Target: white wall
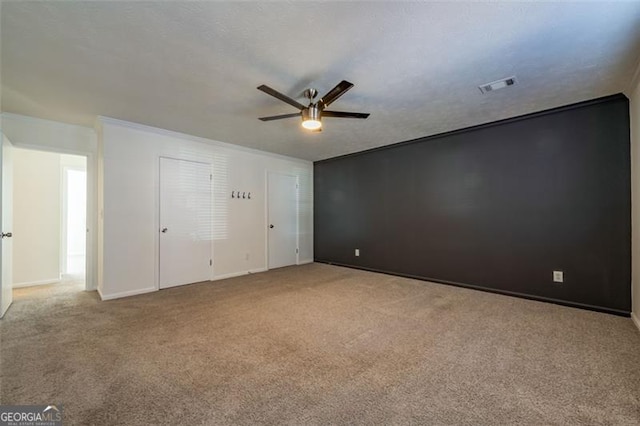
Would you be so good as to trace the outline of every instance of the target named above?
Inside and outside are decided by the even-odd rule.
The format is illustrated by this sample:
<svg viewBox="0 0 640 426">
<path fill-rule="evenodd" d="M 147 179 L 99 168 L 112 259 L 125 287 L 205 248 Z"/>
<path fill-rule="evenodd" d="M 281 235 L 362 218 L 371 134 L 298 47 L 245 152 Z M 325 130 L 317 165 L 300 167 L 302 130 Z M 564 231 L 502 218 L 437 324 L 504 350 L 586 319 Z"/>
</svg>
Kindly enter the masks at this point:
<svg viewBox="0 0 640 426">
<path fill-rule="evenodd" d="M 14 287 L 43 284 L 56 282 L 60 279 L 61 203 L 60 164 L 60 154 L 15 148 L 13 154 L 13 283 Z"/>
<path fill-rule="evenodd" d="M 2 113 L 2 129 L 15 147 L 30 148 L 41 150 L 45 150 L 62 153 L 79 154 L 91 154 L 96 152 L 97 145 L 95 131 L 91 128 L 52 121 L 10 113 Z"/>
<path fill-rule="evenodd" d="M 640 330 L 640 66 L 631 89 L 628 94 L 630 101 L 631 146 L 632 189 L 632 318 Z"/>
<path fill-rule="evenodd" d="M 98 126 L 100 146 L 99 171 L 102 175 L 102 198 L 97 202 L 104 210 L 100 212 L 101 228 L 98 232 L 103 239 L 100 267 L 99 290 L 103 299 L 108 299 L 158 290 L 159 160 L 160 156 L 211 163 L 214 177 L 214 280 L 266 269 L 266 171 L 281 172 L 298 176 L 300 185 L 299 224 L 300 228 L 299 263 L 311 262 L 313 258 L 312 180 L 313 166 L 311 162 L 251 150 L 228 144 L 105 118 L 101 118 Z M 251 201 L 232 200 L 230 196 L 232 190 L 251 192 Z"/>
<path fill-rule="evenodd" d="M 87 156 L 87 183 L 88 187 L 87 224 L 88 231 L 87 236 L 87 242 L 89 249 L 88 254 L 91 258 L 90 267 L 87 271 L 87 289 L 93 289 L 97 288 L 97 238 L 96 231 L 98 227 L 97 208 L 97 144 L 96 131 L 92 128 L 68 124 L 9 113 L 2 113 L 0 117 L 0 127 L 16 148 L 28 148 L 45 151 L 82 155 Z"/>
</svg>

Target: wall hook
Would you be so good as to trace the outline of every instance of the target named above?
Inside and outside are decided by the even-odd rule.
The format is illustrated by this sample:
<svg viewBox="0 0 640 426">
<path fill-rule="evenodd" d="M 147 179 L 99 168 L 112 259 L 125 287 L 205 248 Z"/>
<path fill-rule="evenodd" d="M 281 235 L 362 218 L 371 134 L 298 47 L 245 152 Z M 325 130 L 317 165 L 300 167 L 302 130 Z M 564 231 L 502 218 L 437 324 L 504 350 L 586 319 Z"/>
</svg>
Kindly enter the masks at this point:
<svg viewBox="0 0 640 426">
<path fill-rule="evenodd" d="M 235 191 L 232 191 L 232 193 L 231 198 L 235 198 Z"/>
<path fill-rule="evenodd" d="M 246 197 L 246 192 L 243 192 L 243 194 L 242 198 L 245 199 Z"/>
<path fill-rule="evenodd" d="M 250 193 L 251 194 L 249 191 L 247 198 L 250 199 L 251 199 Z"/>
</svg>

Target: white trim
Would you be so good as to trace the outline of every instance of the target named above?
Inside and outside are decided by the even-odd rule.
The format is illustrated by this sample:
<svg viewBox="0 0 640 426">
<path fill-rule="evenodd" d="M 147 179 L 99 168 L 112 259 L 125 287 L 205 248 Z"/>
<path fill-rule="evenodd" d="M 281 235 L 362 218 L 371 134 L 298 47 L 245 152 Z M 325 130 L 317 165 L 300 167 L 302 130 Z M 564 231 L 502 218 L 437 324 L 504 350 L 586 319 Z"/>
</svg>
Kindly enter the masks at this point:
<svg viewBox="0 0 640 426">
<path fill-rule="evenodd" d="M 305 259 L 307 260 L 302 260 L 297 263 L 297 265 L 301 265 L 314 263 L 314 260 L 312 259 Z"/>
<path fill-rule="evenodd" d="M 35 281 L 16 283 L 13 284 L 12 288 L 20 288 L 36 286 L 52 284 L 61 282 L 61 278 L 51 278 L 53 279 L 48 279 Z"/>
<path fill-rule="evenodd" d="M 216 276 L 210 281 L 215 281 L 227 279 L 256 273 L 266 272 L 268 270 L 265 268 L 258 268 L 254 269 L 226 274 Z"/>
<path fill-rule="evenodd" d="M 98 116 L 97 119 L 103 123 L 125 127 L 137 130 L 149 132 L 165 136 L 197 142 L 228 149 L 237 150 L 255 154 L 264 155 L 280 159 L 307 164 L 312 164 L 311 161 L 269 152 L 234 144 L 228 143 L 206 138 L 170 130 L 155 127 L 138 123 L 131 122 L 104 116 Z"/>
<path fill-rule="evenodd" d="M 60 178 L 59 176 L 60 214 L 59 218 L 60 222 L 59 227 L 60 232 L 59 239 L 59 264 L 58 269 L 62 278 L 66 274 L 67 258 L 67 247 L 66 249 L 67 241 L 67 223 L 68 219 L 67 204 L 67 179 L 66 166 L 62 165 L 61 153 L 58 156 L 58 163 Z"/>
<path fill-rule="evenodd" d="M 268 212 L 269 200 L 268 201 L 269 195 L 269 175 L 270 171 L 265 167 L 264 182 L 264 241 L 264 257 L 265 261 L 264 266 L 265 270 L 269 270 L 269 216 Z"/>
<path fill-rule="evenodd" d="M 640 332 L 640 320 L 633 311 L 631 314 L 631 318 L 635 325 L 638 329 Z"/>
<path fill-rule="evenodd" d="M 295 199 L 296 204 L 295 208 L 296 214 L 296 265 L 300 265 L 300 179 L 298 175 L 295 176 L 296 188 L 296 201 Z"/>
<path fill-rule="evenodd" d="M 86 264 L 85 269 L 86 291 L 96 290 L 98 286 L 98 243 L 98 234 L 99 222 L 98 197 L 100 192 L 98 182 L 98 158 L 97 153 L 86 154 L 86 176 L 87 194 L 86 225 L 88 230 L 86 238 L 86 250 L 85 248 Z"/>
<path fill-rule="evenodd" d="M 121 298 L 138 295 L 158 291 L 158 290 L 153 287 L 148 287 L 148 288 L 132 290 L 123 292 L 104 295 L 100 289 L 97 289 L 101 299 L 103 301 L 111 300 Z"/>
<path fill-rule="evenodd" d="M 154 206 L 155 239 L 154 243 L 154 288 L 158 291 L 161 289 L 160 284 L 160 243 L 161 245 L 160 228 L 161 225 L 160 220 L 161 198 L 161 172 L 160 167 L 162 155 L 158 155 L 154 162 L 154 169 L 155 178 L 154 187 L 155 191 Z"/>
<path fill-rule="evenodd" d="M 213 177 L 215 173 L 214 166 L 215 163 L 213 159 L 211 159 L 210 168 L 210 197 L 211 202 L 210 207 L 210 228 L 212 237 L 210 243 L 210 261 L 209 280 L 212 281 L 215 274 L 215 268 L 216 266 L 214 261 L 215 257 L 215 242 L 216 240 L 214 236 L 215 230 L 214 232 L 215 215 L 215 211 L 216 196 L 214 188 L 214 181 Z"/>
</svg>

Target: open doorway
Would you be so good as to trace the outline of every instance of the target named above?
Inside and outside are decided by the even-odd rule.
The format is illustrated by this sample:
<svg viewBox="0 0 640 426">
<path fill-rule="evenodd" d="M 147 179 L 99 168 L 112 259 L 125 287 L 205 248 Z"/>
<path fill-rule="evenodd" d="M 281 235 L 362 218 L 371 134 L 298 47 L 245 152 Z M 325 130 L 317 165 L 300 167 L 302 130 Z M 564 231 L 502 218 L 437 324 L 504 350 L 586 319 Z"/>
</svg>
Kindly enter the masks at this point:
<svg viewBox="0 0 640 426">
<path fill-rule="evenodd" d="M 37 297 L 39 293 L 52 293 L 81 291 L 86 289 L 87 171 L 87 157 L 18 148 L 14 148 L 13 157 L 13 277 L 14 299 Z"/>
<path fill-rule="evenodd" d="M 62 228 L 61 241 L 62 245 L 61 254 L 61 268 L 63 280 L 84 280 L 86 272 L 86 204 L 87 178 L 86 167 L 81 164 L 72 166 L 67 165 L 63 166 L 62 187 Z M 79 157 L 76 161 L 85 159 L 83 157 Z"/>
</svg>

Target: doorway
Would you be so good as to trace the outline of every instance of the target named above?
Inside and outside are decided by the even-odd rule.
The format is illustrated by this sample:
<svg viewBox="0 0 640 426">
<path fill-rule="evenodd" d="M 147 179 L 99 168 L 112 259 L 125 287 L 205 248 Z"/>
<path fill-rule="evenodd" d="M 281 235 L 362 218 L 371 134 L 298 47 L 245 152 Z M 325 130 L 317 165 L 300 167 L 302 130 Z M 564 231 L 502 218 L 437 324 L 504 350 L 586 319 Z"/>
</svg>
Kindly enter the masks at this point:
<svg viewBox="0 0 640 426">
<path fill-rule="evenodd" d="M 13 289 L 29 287 L 31 293 L 39 286 L 65 286 L 67 291 L 83 291 L 86 287 L 86 244 L 87 188 L 86 157 L 13 147 Z"/>
<path fill-rule="evenodd" d="M 61 268 L 63 279 L 72 280 L 84 279 L 86 272 L 86 230 L 87 176 L 86 169 L 78 165 L 71 166 L 67 165 L 63 167 L 62 183 L 63 187 L 62 213 L 62 263 Z"/>
<path fill-rule="evenodd" d="M 269 172 L 267 178 L 267 190 L 268 196 L 267 200 L 268 240 L 268 268 L 271 269 L 298 264 L 298 216 L 297 212 L 298 200 L 298 181 L 296 176 Z"/>
</svg>

